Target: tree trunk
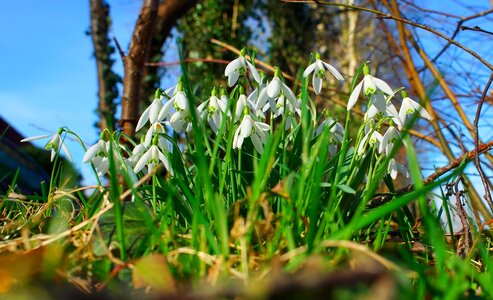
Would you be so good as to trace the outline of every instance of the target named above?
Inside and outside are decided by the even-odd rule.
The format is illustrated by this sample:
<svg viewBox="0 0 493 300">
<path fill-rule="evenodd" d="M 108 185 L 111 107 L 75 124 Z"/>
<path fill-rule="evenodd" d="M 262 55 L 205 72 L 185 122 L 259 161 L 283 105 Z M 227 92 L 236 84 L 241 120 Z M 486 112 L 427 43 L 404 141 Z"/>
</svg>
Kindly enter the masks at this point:
<svg viewBox="0 0 493 300">
<path fill-rule="evenodd" d="M 158 10 L 155 32 L 152 38 L 149 55 L 149 60 L 152 62 L 160 62 L 164 55 L 163 46 L 170 35 L 172 29 L 180 18 L 187 13 L 187 11 L 194 7 L 198 0 L 169 0 L 160 3 Z M 160 86 L 160 82 L 163 72 L 161 72 L 159 67 L 152 66 L 148 67 L 145 67 L 143 80 L 141 88 L 141 95 L 143 99 L 146 99 L 154 96 L 154 91 Z"/>
<path fill-rule="evenodd" d="M 156 24 L 157 15 L 159 4 L 159 0 L 145 0 L 141 9 L 133 34 L 130 44 L 128 53 L 124 60 L 124 73 L 123 88 L 121 124 L 124 133 L 129 136 L 134 135 L 139 112 L 140 88 L 143 76 L 144 66 L 148 56 L 154 29 Z"/>
<path fill-rule="evenodd" d="M 113 130 L 115 123 L 114 115 L 115 111 L 115 104 L 114 100 L 118 97 L 117 83 L 121 81 L 120 77 L 112 71 L 113 60 L 111 56 L 115 49 L 110 45 L 110 41 L 108 35 L 110 24 L 109 9 L 109 5 L 102 0 L 90 0 L 90 13 L 91 35 L 94 47 L 94 54 L 96 61 L 98 85 L 98 110 L 99 119 L 98 126 L 101 131 L 105 129 Z"/>
</svg>

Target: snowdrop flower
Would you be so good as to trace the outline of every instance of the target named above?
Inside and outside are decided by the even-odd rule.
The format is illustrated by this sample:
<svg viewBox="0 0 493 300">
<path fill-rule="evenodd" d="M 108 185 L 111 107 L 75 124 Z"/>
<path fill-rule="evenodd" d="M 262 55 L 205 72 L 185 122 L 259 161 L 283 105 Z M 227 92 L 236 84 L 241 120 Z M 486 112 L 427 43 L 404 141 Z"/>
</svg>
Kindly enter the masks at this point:
<svg viewBox="0 0 493 300">
<path fill-rule="evenodd" d="M 403 126 L 405 125 L 407 117 L 407 115 L 414 114 L 416 111 L 419 112 L 420 116 L 425 119 L 430 120 L 432 119 L 430 115 L 428 113 L 420 104 L 408 97 L 406 92 L 402 90 L 403 103 L 402 101 L 401 107 L 399 111 L 399 118 Z"/>
<path fill-rule="evenodd" d="M 46 143 L 45 148 L 47 150 L 51 150 L 51 155 L 50 159 L 52 163 L 55 157 L 60 151 L 60 149 L 63 149 L 69 160 L 72 160 L 72 156 L 69 150 L 65 144 L 64 141 L 61 136 L 64 130 L 65 129 L 61 128 L 53 135 L 43 135 L 26 138 L 21 140 L 21 142 L 30 142 L 36 140 L 45 139 L 51 136 L 50 140 Z"/>
<path fill-rule="evenodd" d="M 363 155 L 367 143 L 371 146 L 377 144 L 377 146 L 381 143 L 382 139 L 382 135 L 373 129 L 371 129 L 366 132 L 366 134 L 361 141 L 358 147 L 358 152 L 357 150 L 358 155 Z"/>
<path fill-rule="evenodd" d="M 263 119 L 266 117 L 265 116 L 260 108 L 259 110 L 258 108 L 251 99 L 244 94 L 244 90 L 241 86 L 239 90 L 240 95 L 237 101 L 235 109 L 235 121 L 239 120 L 239 119 L 243 113 L 243 112 L 246 106 L 247 107 L 249 111 L 249 113 L 251 113 L 255 116 Z"/>
<path fill-rule="evenodd" d="M 271 82 L 267 85 L 265 89 L 261 91 L 258 100 L 257 104 L 257 108 L 263 108 L 265 104 L 269 101 L 270 107 L 272 112 L 275 113 L 276 109 L 276 103 L 272 100 L 277 98 L 281 95 L 281 91 L 285 95 L 286 99 L 294 106 L 292 107 L 299 108 L 299 103 L 296 98 L 296 97 L 290 88 L 284 83 L 280 80 L 281 73 L 280 69 L 276 66 L 274 77 Z"/>
<path fill-rule="evenodd" d="M 170 118 L 172 115 L 171 111 L 174 107 L 178 111 L 188 110 L 189 105 L 188 104 L 189 102 L 186 95 L 183 90 L 183 84 L 180 80 L 175 90 L 175 93 L 172 98 L 167 101 L 162 107 L 159 112 L 158 116 L 158 120 L 162 121 L 166 118 Z"/>
<path fill-rule="evenodd" d="M 387 103 L 387 104 L 384 112 L 379 111 L 373 103 L 370 103 L 370 105 L 364 116 L 364 120 L 367 121 L 371 121 L 369 120 L 375 121 L 376 119 L 381 118 L 390 117 L 393 122 L 398 126 L 399 130 L 403 129 L 402 128 L 402 124 L 398 114 L 397 110 L 394 105 L 390 102 Z"/>
<path fill-rule="evenodd" d="M 157 139 L 154 139 L 153 144 L 141 157 L 136 164 L 134 168 L 134 172 L 137 173 L 143 169 L 147 164 L 148 172 L 151 172 L 153 168 L 155 168 L 161 161 L 165 167 L 171 175 L 173 175 L 173 171 L 166 156 L 163 154 L 157 145 Z"/>
<path fill-rule="evenodd" d="M 267 141 L 267 136 L 265 132 L 270 130 L 270 126 L 262 122 L 257 121 L 253 120 L 249 113 L 248 107 L 245 107 L 244 111 L 244 115 L 242 121 L 238 127 L 234 135 L 233 144 L 233 149 L 241 148 L 245 138 L 250 137 L 255 149 L 258 153 L 262 154 L 264 145 Z"/>
<path fill-rule="evenodd" d="M 97 143 L 88 148 L 83 158 L 83 163 L 87 163 L 93 160 L 94 158 L 99 157 L 107 157 L 108 153 L 107 147 L 107 142 L 102 139 L 100 139 Z"/>
<path fill-rule="evenodd" d="M 188 109 L 186 110 L 180 110 L 175 112 L 171 117 L 169 121 L 169 122 L 173 129 L 177 132 L 181 132 L 185 129 L 186 133 L 191 131 L 193 127 L 192 122 L 192 118 L 189 110 Z"/>
<path fill-rule="evenodd" d="M 217 97 L 217 92 L 216 88 L 213 88 L 210 98 L 198 106 L 197 110 L 202 118 L 206 118 L 209 124 L 213 131 L 217 134 L 218 129 L 221 125 L 223 119 L 223 115 L 226 111 L 227 107 L 227 97 L 225 98 L 221 97 L 221 99 Z"/>
<path fill-rule="evenodd" d="M 158 116 L 160 111 L 163 106 L 162 101 L 164 97 L 162 94 L 162 91 L 158 88 L 155 93 L 155 95 L 154 99 L 149 107 L 145 109 L 140 118 L 137 124 L 136 131 L 139 131 L 147 122 L 148 121 L 152 124 L 163 120 L 159 120 Z"/>
<path fill-rule="evenodd" d="M 164 137 L 162 136 L 166 134 L 166 130 L 164 126 L 160 123 L 153 123 L 149 128 L 146 134 L 142 143 L 145 147 L 149 147 L 152 141 L 154 136 L 158 136 L 158 146 L 166 151 L 170 151 L 170 148 L 168 140 Z"/>
<path fill-rule="evenodd" d="M 315 55 L 315 62 L 308 66 L 304 72 L 302 77 L 306 77 L 313 72 L 312 81 L 313 87 L 316 94 L 320 94 L 322 86 L 322 81 L 326 76 L 326 70 L 328 70 L 334 77 L 340 81 L 344 81 L 343 77 L 336 68 L 329 64 L 322 61 L 318 52 Z"/>
<path fill-rule="evenodd" d="M 400 137 L 398 130 L 393 126 L 389 126 L 387 130 L 383 136 L 381 142 L 379 146 L 378 152 L 381 154 L 385 151 L 385 155 L 389 155 L 392 150 L 394 145 L 394 141 L 398 140 Z"/>
<path fill-rule="evenodd" d="M 350 110 L 356 103 L 360 93 L 362 89 L 365 95 L 370 97 L 374 94 L 379 90 L 389 96 L 393 96 L 394 95 L 393 91 L 388 84 L 384 81 L 369 74 L 369 67 L 365 64 L 363 67 L 364 78 L 354 89 L 350 96 L 348 101 L 347 110 Z M 381 96 L 377 94 L 373 97 L 380 97 L 380 98 L 376 98 L 372 101 L 378 108 L 382 108 L 380 104 L 381 103 Z"/>
<path fill-rule="evenodd" d="M 343 143 L 342 142 L 344 138 L 344 127 L 327 115 L 326 114 L 326 119 L 319 125 L 315 132 L 315 137 L 320 135 L 324 129 L 325 127 L 329 127 L 330 135 L 331 133 L 331 138 L 333 137 L 334 138 L 341 143 Z"/>
<path fill-rule="evenodd" d="M 227 65 L 224 73 L 228 78 L 228 84 L 231 88 L 237 81 L 240 75 L 245 75 L 247 67 L 254 79 L 260 84 L 260 76 L 258 72 L 255 68 L 245 57 L 246 52 L 246 48 L 243 48 L 240 53 L 239 57 L 232 61 Z"/>
<path fill-rule="evenodd" d="M 298 108 L 293 106 L 290 102 L 286 101 L 285 95 L 281 95 L 281 96 L 277 98 L 276 105 L 276 109 L 274 114 L 273 117 L 276 118 L 280 116 L 286 115 L 285 128 L 283 129 L 288 130 L 291 126 L 292 120 L 294 119 L 296 113 L 299 116 L 301 116 L 301 109 Z M 263 109 L 264 112 L 268 110 L 269 108 L 269 104 L 266 104 Z M 297 101 L 299 101 L 298 98 Z"/>
<path fill-rule="evenodd" d="M 396 162 L 394 158 L 393 158 L 389 160 L 388 173 L 394 181 L 397 177 L 398 173 L 401 173 L 405 178 L 409 178 L 409 172 L 406 167 Z"/>
<path fill-rule="evenodd" d="M 105 134 L 104 130 L 101 134 L 100 140 L 95 144 L 88 148 L 83 158 L 83 163 L 87 163 L 91 162 L 96 170 L 98 176 L 102 176 L 108 172 L 109 168 L 109 162 L 108 158 L 109 144 L 105 141 L 103 135 Z"/>
<path fill-rule="evenodd" d="M 147 148 L 144 143 L 144 141 L 142 137 L 141 139 L 141 143 L 137 144 L 132 151 L 132 155 L 128 158 L 128 160 L 130 163 L 132 170 L 136 165 L 137 163 L 145 152 L 146 152 Z"/>
</svg>

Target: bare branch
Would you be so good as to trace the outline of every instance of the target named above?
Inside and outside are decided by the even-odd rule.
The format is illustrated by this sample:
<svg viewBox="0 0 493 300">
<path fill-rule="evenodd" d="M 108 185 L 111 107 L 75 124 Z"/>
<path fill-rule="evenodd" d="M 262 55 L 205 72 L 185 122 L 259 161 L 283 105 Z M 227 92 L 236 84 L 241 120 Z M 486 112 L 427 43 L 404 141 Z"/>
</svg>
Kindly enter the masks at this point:
<svg viewBox="0 0 493 300">
<path fill-rule="evenodd" d="M 486 178 L 482 168 L 480 160 L 478 155 L 480 143 L 479 136 L 479 129 L 478 125 L 482 107 L 484 103 L 487 93 L 493 80 L 493 73 L 492 73 L 484 89 L 480 100 L 477 109 L 474 121 L 474 140 L 475 148 L 474 150 L 476 154 L 475 157 L 475 163 L 480 175 L 485 191 L 485 199 L 489 206 L 493 212 L 493 204 L 487 178 Z"/>
</svg>

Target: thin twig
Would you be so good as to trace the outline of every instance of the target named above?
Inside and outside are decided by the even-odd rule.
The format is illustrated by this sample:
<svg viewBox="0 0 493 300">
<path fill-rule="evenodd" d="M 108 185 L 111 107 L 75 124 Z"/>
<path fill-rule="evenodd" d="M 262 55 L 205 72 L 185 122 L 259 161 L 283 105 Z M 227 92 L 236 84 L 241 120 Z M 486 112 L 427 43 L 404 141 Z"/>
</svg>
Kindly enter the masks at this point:
<svg viewBox="0 0 493 300">
<path fill-rule="evenodd" d="M 493 32 L 489 31 L 483 29 L 478 26 L 470 27 L 466 26 L 462 26 L 459 28 L 463 31 L 465 31 L 467 30 L 480 32 L 485 33 L 491 35 L 493 35 Z"/>
<path fill-rule="evenodd" d="M 331 6 L 340 7 L 350 8 L 356 10 L 372 13 L 376 15 L 382 19 L 390 19 L 419 28 L 434 34 L 438 36 L 461 49 L 468 53 L 475 58 L 492 71 L 493 71 L 493 65 L 491 64 L 474 51 L 451 39 L 442 33 L 427 26 L 410 20 L 394 16 L 380 11 L 359 6 L 331 2 L 327 1 L 311 0 L 281 0 L 282 2 L 293 3 L 311 3 L 322 4 Z"/>
<path fill-rule="evenodd" d="M 125 53 L 122 49 L 116 37 L 113 37 L 113 39 L 116 45 L 121 58 L 122 62 L 124 62 L 126 57 Z"/>
<path fill-rule="evenodd" d="M 186 63 L 203 62 L 210 63 L 227 64 L 230 62 L 229 61 L 221 59 L 207 58 L 187 58 L 189 59 L 180 60 L 169 62 L 149 62 L 145 63 L 145 66 L 160 67 L 165 67 L 170 66 L 179 65 L 182 63 Z"/>
<path fill-rule="evenodd" d="M 453 161 L 449 164 L 443 167 L 436 169 L 434 173 L 430 175 L 423 180 L 423 184 L 426 185 L 432 182 L 444 174 L 460 166 L 464 161 L 467 163 L 474 159 L 481 154 L 489 151 L 493 146 L 493 141 L 489 141 L 488 143 L 481 144 L 473 150 L 466 153 L 462 155 Z M 410 192 L 414 189 L 414 185 L 411 184 L 398 190 L 397 190 L 395 194 L 381 194 L 375 195 L 369 202 L 367 206 L 371 208 L 379 206 L 391 200 L 395 195 L 399 195 L 404 194 Z"/>
<path fill-rule="evenodd" d="M 490 76 L 488 81 L 484 89 L 477 108 L 475 117 L 474 122 L 474 138 L 475 150 L 474 148 L 475 154 L 475 163 L 482 181 L 485 192 L 485 199 L 489 206 L 493 212 L 493 202 L 491 198 L 491 194 L 490 189 L 487 182 L 488 182 L 483 171 L 479 157 L 478 153 L 479 151 L 479 129 L 478 125 L 482 107 L 484 103 L 487 93 L 493 80 L 493 72 Z"/>
</svg>

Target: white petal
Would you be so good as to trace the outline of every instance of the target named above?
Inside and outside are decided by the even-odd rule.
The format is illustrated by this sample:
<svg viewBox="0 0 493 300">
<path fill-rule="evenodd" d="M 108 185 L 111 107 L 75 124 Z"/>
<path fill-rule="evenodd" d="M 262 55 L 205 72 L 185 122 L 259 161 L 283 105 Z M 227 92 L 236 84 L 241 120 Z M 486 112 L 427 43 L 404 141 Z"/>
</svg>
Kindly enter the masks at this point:
<svg viewBox="0 0 493 300">
<path fill-rule="evenodd" d="M 386 113 L 387 106 L 385 97 L 381 91 L 377 91 L 377 92 L 371 95 L 370 98 L 371 103 L 379 110 L 377 111 L 383 112 L 381 113 Z"/>
<path fill-rule="evenodd" d="M 72 161 L 73 159 L 71 154 L 67 146 L 66 146 L 62 141 L 61 146 L 63 150 L 66 154 L 69 160 Z"/>
<path fill-rule="evenodd" d="M 35 136 L 27 138 L 21 140 L 21 142 L 28 142 L 36 140 L 43 139 L 50 137 L 52 135 L 38 135 L 40 136 Z"/>
<path fill-rule="evenodd" d="M 277 77 L 275 77 L 269 84 L 267 87 L 267 95 L 271 98 L 275 98 L 279 94 L 281 87 L 281 83 L 279 78 Z"/>
<path fill-rule="evenodd" d="M 160 111 L 158 115 L 158 119 L 160 122 L 164 120 L 167 117 L 169 117 L 169 113 L 172 108 L 173 108 L 174 102 L 174 98 L 172 98 L 164 104 Z"/>
<path fill-rule="evenodd" d="M 315 62 L 313 63 L 306 68 L 303 74 L 303 77 L 307 77 L 315 68 L 316 67 L 316 63 Z"/>
<path fill-rule="evenodd" d="M 327 63 L 323 62 L 324 66 L 331 72 L 334 77 L 340 81 L 344 81 L 344 79 L 343 77 L 337 69 L 331 65 Z"/>
<path fill-rule="evenodd" d="M 241 57 L 239 57 L 235 59 L 228 64 L 225 69 L 224 75 L 229 77 L 231 74 L 235 72 L 238 67 L 241 67 Z"/>
<path fill-rule="evenodd" d="M 183 117 L 184 117 L 181 112 L 175 112 L 172 116 L 170 120 L 170 123 L 173 129 L 177 132 L 181 132 L 183 129 L 184 122 Z"/>
<path fill-rule="evenodd" d="M 228 77 L 228 83 L 229 87 L 232 87 L 237 81 L 240 75 L 238 75 L 240 74 L 236 72 L 231 74 Z"/>
<path fill-rule="evenodd" d="M 52 163 L 55 157 L 56 153 L 57 152 L 53 149 L 51 149 L 51 153 L 50 160 Z"/>
<path fill-rule="evenodd" d="M 157 99 L 154 99 L 152 103 L 149 110 L 149 119 L 151 124 L 157 122 L 159 113 L 162 106 L 161 100 Z"/>
<path fill-rule="evenodd" d="M 261 140 L 257 135 L 258 134 L 254 134 L 251 136 L 251 140 L 253 144 L 256 151 L 260 154 L 264 153 L 263 152 L 263 144 Z"/>
<path fill-rule="evenodd" d="M 349 110 L 353 108 L 356 103 L 358 99 L 360 93 L 363 86 L 363 81 L 361 81 L 354 89 L 350 96 L 349 101 L 348 99 L 347 110 Z"/>
<path fill-rule="evenodd" d="M 99 142 L 88 148 L 83 158 L 83 163 L 87 163 L 88 162 L 95 157 L 97 153 L 98 153 L 100 149 Z"/>
<path fill-rule="evenodd" d="M 188 108 L 188 100 L 184 92 L 178 92 L 176 96 L 175 102 L 177 107 L 183 110 L 187 110 Z"/>
<path fill-rule="evenodd" d="M 393 90 L 390 87 L 386 82 L 378 78 L 374 77 L 372 77 L 372 79 L 375 85 L 382 91 L 388 95 L 389 95 L 393 96 L 394 94 Z"/>
<path fill-rule="evenodd" d="M 426 110 L 425 108 L 421 107 L 419 110 L 419 112 L 422 118 L 423 117 L 424 119 L 431 120 L 432 120 L 432 118 Z"/>
<path fill-rule="evenodd" d="M 139 119 L 136 127 L 136 131 L 138 131 L 146 124 L 149 119 L 150 107 L 149 107 L 147 108 L 146 108 Z"/>
<path fill-rule="evenodd" d="M 395 180 L 397 176 L 398 172 L 397 168 L 397 164 L 393 158 L 392 158 L 389 163 L 388 172 L 390 174 L 391 178 Z"/>
<path fill-rule="evenodd" d="M 249 115 L 245 115 L 240 125 L 241 132 L 240 135 L 244 138 L 250 136 L 252 132 L 253 121 Z"/>
<path fill-rule="evenodd" d="M 269 131 L 270 129 L 270 125 L 266 124 L 262 122 L 256 122 L 254 123 L 256 128 L 258 129 L 256 130 L 263 131 Z"/>
<path fill-rule="evenodd" d="M 136 165 L 134 169 L 134 172 L 137 173 L 142 170 L 147 163 L 148 160 L 151 153 L 151 152 L 149 149 L 139 160 Z"/>
<path fill-rule="evenodd" d="M 233 142 L 233 149 L 239 148 L 238 145 L 238 141 L 240 129 L 239 126 L 235 132 Z M 240 146 L 241 148 L 241 145 Z"/>
<path fill-rule="evenodd" d="M 320 78 L 316 72 L 314 72 L 312 78 L 312 82 L 314 90 L 317 95 L 320 94 L 322 86 L 322 78 Z"/>
<path fill-rule="evenodd" d="M 261 81 L 261 80 L 260 76 L 258 72 L 255 68 L 250 62 L 246 61 L 246 63 L 250 71 L 256 82 L 260 83 Z"/>
<path fill-rule="evenodd" d="M 285 84 L 281 82 L 281 87 L 286 97 L 289 101 L 294 107 L 298 107 L 296 106 L 299 105 L 299 104 L 296 97 L 290 88 Z"/>
</svg>

